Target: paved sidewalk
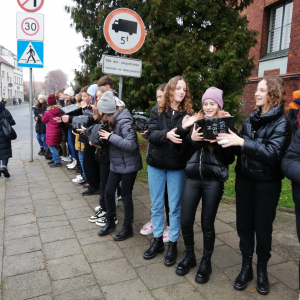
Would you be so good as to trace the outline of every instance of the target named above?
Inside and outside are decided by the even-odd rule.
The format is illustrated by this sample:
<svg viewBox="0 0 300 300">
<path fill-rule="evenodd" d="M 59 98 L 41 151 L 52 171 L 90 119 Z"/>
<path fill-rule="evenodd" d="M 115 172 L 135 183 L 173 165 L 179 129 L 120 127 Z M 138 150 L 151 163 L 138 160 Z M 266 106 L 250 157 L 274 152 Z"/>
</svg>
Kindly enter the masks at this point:
<svg viewBox="0 0 300 300">
<path fill-rule="evenodd" d="M 194 280 L 197 268 L 192 269 L 188 275 L 180 277 L 175 274 L 175 266 L 166 268 L 163 264 L 165 251 L 154 259 L 146 261 L 142 258 L 143 253 L 149 246 L 151 236 L 141 236 L 138 231 L 149 220 L 151 203 L 147 184 L 137 183 L 134 190 L 134 204 L 135 208 L 134 237 L 122 242 L 114 242 L 111 235 L 104 237 L 98 237 L 97 232 L 99 228 L 88 221 L 98 203 L 98 196 L 81 197 L 82 187 L 76 187 L 70 180 L 75 177 L 75 173 L 68 171 L 65 167 L 52 169 L 48 167 L 46 159 L 37 155 L 38 146 L 35 141 L 34 162 L 28 162 L 29 154 L 29 142 L 16 142 L 13 146 L 13 158 L 9 161 L 10 179 L 0 178 L 0 222 L 1 238 L 0 251 L 3 258 L 0 264 L 2 274 L 1 295 L 0 299 L 8 300 L 29 299 L 49 300 L 54 299 L 60 300 L 119 299 L 141 300 L 146 299 L 208 299 L 220 299 L 224 300 L 241 299 L 298 299 L 298 269 L 297 264 L 299 248 L 295 230 L 295 219 L 293 214 L 278 212 L 274 228 L 273 254 L 268 267 L 271 291 L 268 296 L 261 296 L 256 292 L 254 279 L 245 291 L 239 293 L 233 289 L 232 284 L 241 267 L 241 256 L 238 249 L 238 239 L 235 228 L 235 205 L 221 203 L 216 220 L 216 247 L 212 258 L 213 268 L 211 279 L 207 284 L 199 285 Z M 199 263 L 202 249 L 202 237 L 200 225 L 200 207 L 195 225 L 196 255 Z M 117 211 L 119 220 L 118 231 L 123 220 L 123 208 L 120 202 Z M 184 247 L 182 237 L 178 242 L 179 254 L 178 261 L 182 258 Z"/>
</svg>

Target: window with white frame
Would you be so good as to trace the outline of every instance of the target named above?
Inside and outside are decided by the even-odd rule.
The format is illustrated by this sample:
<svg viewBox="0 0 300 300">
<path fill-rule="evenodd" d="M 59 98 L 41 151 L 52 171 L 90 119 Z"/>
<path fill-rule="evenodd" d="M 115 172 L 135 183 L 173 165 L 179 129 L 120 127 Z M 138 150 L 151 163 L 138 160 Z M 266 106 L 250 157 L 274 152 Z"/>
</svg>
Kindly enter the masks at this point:
<svg viewBox="0 0 300 300">
<path fill-rule="evenodd" d="M 270 14 L 270 18 L 268 38 L 268 43 L 267 52 L 270 53 L 290 48 L 289 47 L 292 18 L 293 6 L 293 1 L 288 1 L 276 7 L 272 8 Z"/>
</svg>

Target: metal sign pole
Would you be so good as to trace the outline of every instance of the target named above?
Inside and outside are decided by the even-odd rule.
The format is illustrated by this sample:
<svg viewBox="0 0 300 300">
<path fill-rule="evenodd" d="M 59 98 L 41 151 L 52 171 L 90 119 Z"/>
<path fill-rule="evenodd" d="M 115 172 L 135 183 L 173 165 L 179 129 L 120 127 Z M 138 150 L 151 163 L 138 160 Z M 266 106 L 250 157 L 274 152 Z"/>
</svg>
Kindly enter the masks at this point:
<svg viewBox="0 0 300 300">
<path fill-rule="evenodd" d="M 123 76 L 120 76 L 119 81 L 119 99 L 122 100 L 122 96 L 123 82 Z"/>
<path fill-rule="evenodd" d="M 29 103 L 29 107 L 30 111 L 29 115 L 30 123 L 30 161 L 33 162 L 33 128 L 32 111 L 32 68 L 30 68 L 30 86 Z"/>
</svg>

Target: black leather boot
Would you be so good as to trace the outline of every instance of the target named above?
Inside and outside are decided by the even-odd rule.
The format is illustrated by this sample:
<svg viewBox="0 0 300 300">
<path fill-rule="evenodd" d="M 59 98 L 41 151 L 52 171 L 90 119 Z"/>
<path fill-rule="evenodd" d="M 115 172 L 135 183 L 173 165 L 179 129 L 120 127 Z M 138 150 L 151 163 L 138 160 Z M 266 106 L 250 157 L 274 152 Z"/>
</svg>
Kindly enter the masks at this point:
<svg viewBox="0 0 300 300">
<path fill-rule="evenodd" d="M 124 223 L 123 226 L 122 230 L 114 237 L 115 242 L 116 241 L 123 241 L 133 236 L 133 231 L 132 224 L 128 224 Z"/>
<path fill-rule="evenodd" d="M 114 221 L 114 216 L 110 218 L 107 218 L 107 221 L 104 227 L 100 230 L 99 229 L 98 235 L 100 236 L 104 236 L 108 234 L 115 229 L 116 229 L 115 220 Z"/>
<path fill-rule="evenodd" d="M 258 260 L 257 267 L 257 290 L 259 294 L 263 295 L 267 295 L 269 292 L 269 284 L 267 270 L 267 262 L 265 262 Z"/>
<path fill-rule="evenodd" d="M 175 264 L 177 256 L 177 242 L 173 242 L 169 241 L 167 253 L 165 257 L 164 265 L 167 266 L 173 266 Z"/>
<path fill-rule="evenodd" d="M 212 271 L 211 262 L 211 258 L 212 252 L 208 252 L 205 250 L 204 250 L 202 258 L 200 262 L 198 271 L 196 275 L 195 280 L 197 283 L 202 284 L 207 283 L 209 280 L 209 276 L 211 275 Z"/>
<path fill-rule="evenodd" d="M 154 240 L 150 247 L 146 252 L 145 250 L 143 257 L 145 260 L 149 260 L 155 258 L 157 254 L 157 253 L 161 253 L 165 250 L 164 249 L 163 237 L 162 236 L 158 238 L 154 238 Z"/>
<path fill-rule="evenodd" d="M 44 155 L 45 155 L 45 151 L 44 147 L 41 147 L 40 150 L 41 151 L 37 154 L 41 156 Z"/>
<path fill-rule="evenodd" d="M 194 267 L 196 266 L 196 258 L 194 252 L 194 247 L 192 246 L 187 246 L 185 252 L 185 256 L 183 259 L 178 265 L 176 269 L 176 274 L 180 276 L 184 276 L 184 275 L 188 274 L 189 270 Z"/>
<path fill-rule="evenodd" d="M 242 268 L 234 283 L 234 289 L 240 291 L 244 290 L 247 286 L 248 285 L 248 281 L 251 281 L 253 278 L 252 258 L 252 256 L 243 256 L 242 267 Z"/>
</svg>

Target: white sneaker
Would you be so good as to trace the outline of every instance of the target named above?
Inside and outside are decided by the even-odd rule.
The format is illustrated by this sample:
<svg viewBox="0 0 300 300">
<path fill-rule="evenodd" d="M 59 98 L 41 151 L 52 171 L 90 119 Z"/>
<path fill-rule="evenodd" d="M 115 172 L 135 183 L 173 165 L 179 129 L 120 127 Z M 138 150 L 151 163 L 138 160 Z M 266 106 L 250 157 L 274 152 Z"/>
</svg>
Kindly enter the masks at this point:
<svg viewBox="0 0 300 300">
<path fill-rule="evenodd" d="M 105 211 L 101 209 L 100 209 L 94 214 L 96 215 L 94 215 L 89 218 L 89 222 L 95 223 L 96 222 L 106 215 L 106 211 Z"/>
<path fill-rule="evenodd" d="M 95 212 L 99 211 L 101 208 L 101 206 L 97 206 L 96 208 L 95 206 Z"/>
<path fill-rule="evenodd" d="M 75 167 L 77 165 L 77 161 L 75 158 L 72 163 L 69 165 L 67 165 L 67 168 L 71 168 L 70 169 Z"/>
<path fill-rule="evenodd" d="M 149 234 L 153 233 L 153 229 L 152 220 L 150 222 L 146 223 L 140 231 L 140 234 L 145 235 L 149 235 Z"/>
<path fill-rule="evenodd" d="M 107 221 L 106 217 L 102 217 L 98 220 L 97 220 L 95 224 L 99 226 L 100 226 L 104 227 L 106 225 Z M 116 216 L 115 214 L 114 220 L 116 225 L 118 224 L 117 214 Z"/>
<path fill-rule="evenodd" d="M 167 226 L 163 233 L 163 242 L 166 243 L 170 241 L 169 238 L 169 226 Z"/>
<path fill-rule="evenodd" d="M 69 158 L 66 156 L 60 156 L 60 159 L 64 161 Z"/>
<path fill-rule="evenodd" d="M 83 177 L 81 175 L 77 175 L 75 179 L 72 179 L 73 184 L 74 183 L 77 183 L 83 180 Z"/>
<path fill-rule="evenodd" d="M 70 162 L 70 163 L 74 160 L 70 157 L 66 157 L 65 159 L 61 159 L 66 162 Z"/>
</svg>

